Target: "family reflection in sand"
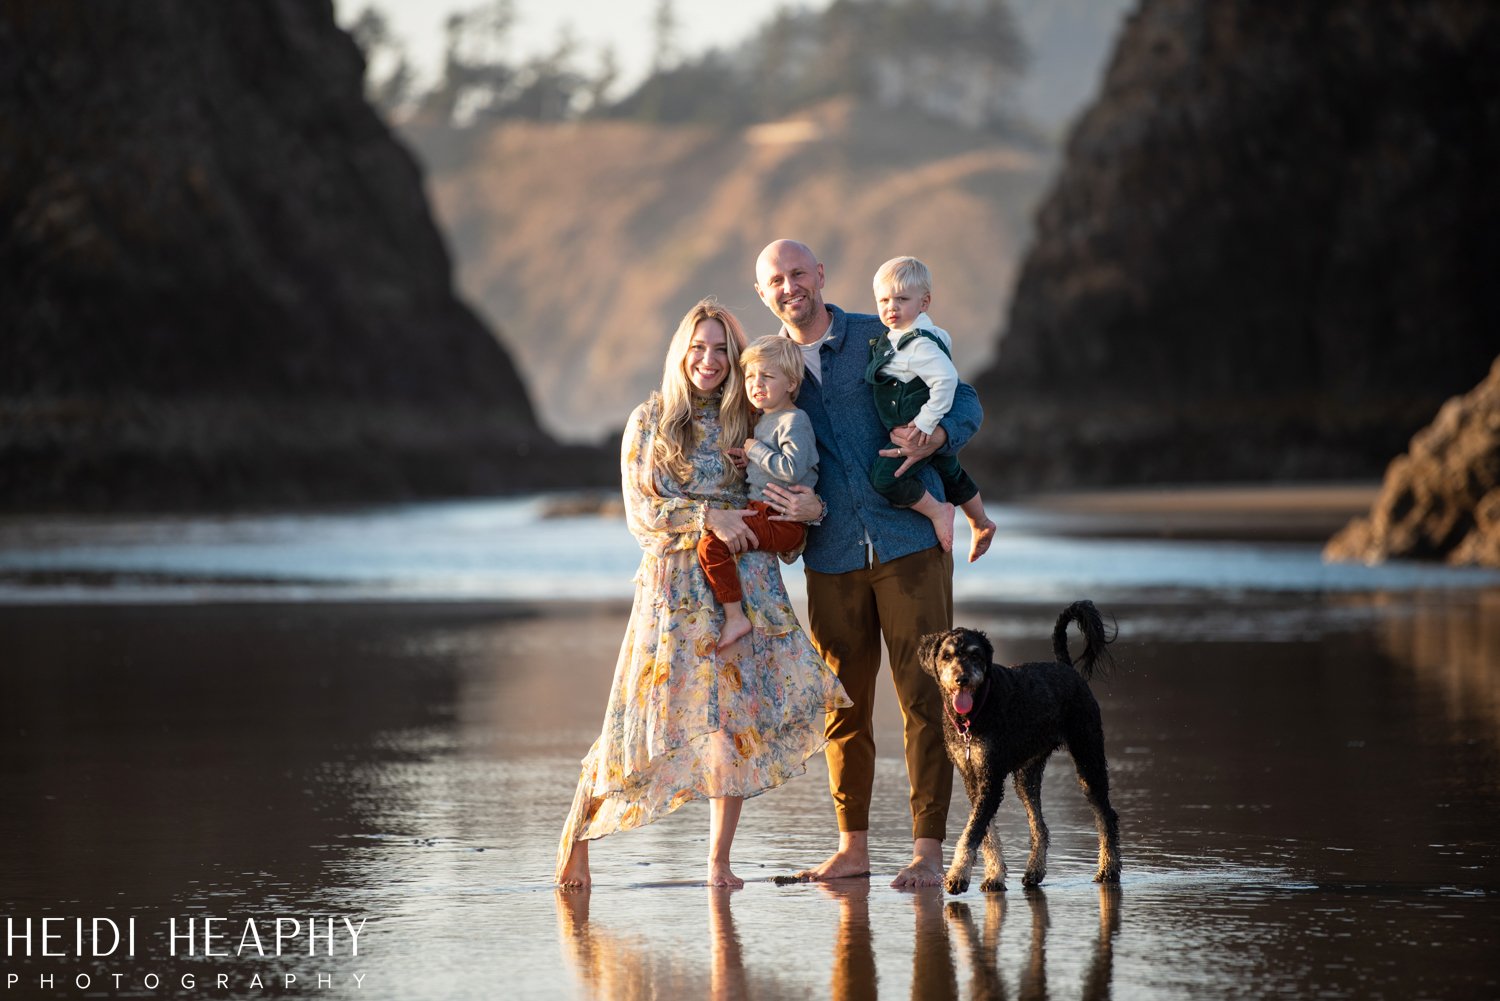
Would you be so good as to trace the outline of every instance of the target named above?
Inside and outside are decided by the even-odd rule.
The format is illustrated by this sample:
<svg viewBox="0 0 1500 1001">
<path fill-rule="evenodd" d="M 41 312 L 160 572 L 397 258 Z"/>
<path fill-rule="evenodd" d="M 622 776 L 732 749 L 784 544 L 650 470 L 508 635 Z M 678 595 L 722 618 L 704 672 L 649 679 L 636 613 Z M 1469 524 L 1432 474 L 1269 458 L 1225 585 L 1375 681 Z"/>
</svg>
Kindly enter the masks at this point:
<svg viewBox="0 0 1500 1001">
<path fill-rule="evenodd" d="M 1049 996 L 1047 940 L 1051 922 L 1047 897 L 1043 891 L 986 895 L 976 908 L 964 901 L 947 901 L 939 887 L 911 892 L 912 924 L 909 997 L 915 1001 L 946 1001 L 963 997 L 1045 1001 Z M 800 993 L 779 981 L 777 969 L 747 967 L 733 913 L 734 893 L 724 889 L 709 893 L 706 949 L 701 953 L 675 950 L 643 934 L 628 934 L 591 922 L 589 892 L 557 893 L 559 939 L 576 978 L 590 997 L 623 1001 L 661 997 L 706 997 L 720 1001 Z M 819 884 L 818 891 L 838 904 L 838 911 L 828 995 L 836 1001 L 861 1001 L 878 998 L 880 986 L 870 905 L 871 885 L 866 879 Z M 1079 985 L 1068 984 L 1059 995 L 1094 1001 L 1110 997 L 1114 942 L 1121 925 L 1121 892 L 1118 886 L 1099 885 L 1097 933 Z M 1024 962 L 1008 970 L 1001 958 L 1002 929 L 1009 920 L 1012 935 L 1027 935 Z M 887 934 L 879 944 L 889 960 L 891 949 L 905 949 Z"/>
</svg>

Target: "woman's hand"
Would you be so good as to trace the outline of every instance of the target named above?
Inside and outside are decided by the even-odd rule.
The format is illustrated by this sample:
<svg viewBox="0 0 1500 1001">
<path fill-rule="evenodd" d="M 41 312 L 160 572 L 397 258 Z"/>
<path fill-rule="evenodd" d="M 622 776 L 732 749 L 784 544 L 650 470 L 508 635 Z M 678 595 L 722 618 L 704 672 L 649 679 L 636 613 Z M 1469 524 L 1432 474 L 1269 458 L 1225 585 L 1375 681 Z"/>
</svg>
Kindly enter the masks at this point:
<svg viewBox="0 0 1500 1001">
<path fill-rule="evenodd" d="M 744 517 L 754 513 L 752 509 L 735 509 L 729 510 L 710 507 L 706 510 L 704 520 L 705 528 L 716 537 L 723 541 L 732 553 L 741 553 L 754 548 L 759 544 L 759 540 L 752 530 L 744 524 Z"/>
<path fill-rule="evenodd" d="M 880 450 L 879 455 L 887 457 L 901 457 L 905 459 L 893 475 L 898 478 L 907 471 L 912 464 L 927 458 L 936 453 L 947 441 L 946 431 L 940 426 L 936 427 L 931 435 L 926 435 L 909 424 L 892 430 L 890 434 L 892 443 L 890 447 Z"/>
<path fill-rule="evenodd" d="M 730 448 L 725 450 L 725 454 L 734 466 L 738 469 L 742 471 L 747 467 L 748 462 L 746 452 L 744 448 Z M 747 447 L 751 439 L 747 439 Z"/>
<path fill-rule="evenodd" d="M 804 485 L 791 485 L 785 486 L 775 483 L 768 483 L 763 490 L 765 500 L 776 513 L 770 516 L 770 520 L 808 522 L 818 519 L 823 511 L 823 504 L 817 497 L 813 489 Z"/>
</svg>

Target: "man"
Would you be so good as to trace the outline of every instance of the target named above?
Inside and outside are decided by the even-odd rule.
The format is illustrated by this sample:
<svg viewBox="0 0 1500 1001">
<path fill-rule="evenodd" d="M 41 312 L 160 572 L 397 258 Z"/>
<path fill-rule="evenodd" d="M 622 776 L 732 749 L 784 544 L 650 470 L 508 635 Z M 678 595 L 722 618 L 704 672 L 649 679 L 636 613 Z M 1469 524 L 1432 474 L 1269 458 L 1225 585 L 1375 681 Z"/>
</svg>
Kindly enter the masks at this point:
<svg viewBox="0 0 1500 1001">
<path fill-rule="evenodd" d="M 884 635 L 902 712 L 913 825 L 914 858 L 891 883 L 899 888 L 940 885 L 943 873 L 942 845 L 953 772 L 943 747 L 941 697 L 934 681 L 918 667 L 917 642 L 922 635 L 952 627 L 952 556 L 940 548 L 930 520 L 908 509 L 891 507 L 874 489 L 866 472 L 875 453 L 904 457 L 899 476 L 914 462 L 937 452 L 957 452 L 977 430 L 983 415 L 972 387 L 961 383 L 950 411 L 923 446 L 905 430 L 885 431 L 864 375 L 872 342 L 887 332 L 877 316 L 847 313 L 823 302 L 824 267 L 808 247 L 795 241 L 777 240 L 763 250 L 756 263 L 756 294 L 783 323 L 783 334 L 801 346 L 808 367 L 797 402 L 813 423 L 821 462 L 817 495 L 804 487 L 766 487 L 766 499 L 792 519 L 818 519 L 804 551 L 812 639 L 827 663 L 839 676 L 854 705 L 829 715 L 827 761 L 840 832 L 839 849 L 823 863 L 798 875 L 807 880 L 827 880 L 869 874 L 869 809 L 874 773 L 873 703 Z M 930 467 L 917 473 L 934 496 L 943 496 L 940 482 Z"/>
</svg>

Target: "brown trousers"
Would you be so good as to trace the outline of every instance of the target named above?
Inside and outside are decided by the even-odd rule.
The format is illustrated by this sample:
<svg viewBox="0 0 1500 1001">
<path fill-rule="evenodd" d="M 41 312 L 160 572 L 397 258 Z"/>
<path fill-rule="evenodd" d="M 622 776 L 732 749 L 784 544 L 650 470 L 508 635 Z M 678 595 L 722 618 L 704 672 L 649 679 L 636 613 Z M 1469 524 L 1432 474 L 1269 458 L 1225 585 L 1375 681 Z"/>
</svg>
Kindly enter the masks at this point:
<svg viewBox="0 0 1500 1001">
<path fill-rule="evenodd" d="M 941 695 L 934 680 L 919 668 L 916 648 L 921 635 L 951 628 L 953 557 L 936 546 L 891 562 L 841 574 L 806 572 L 811 634 L 818 651 L 840 679 L 854 706 L 829 713 L 826 729 L 830 786 L 841 832 L 867 830 L 876 754 L 873 730 L 873 712 L 883 636 L 889 652 L 893 678 L 902 712 L 914 838 L 944 839 L 954 771 L 944 748 Z"/>
<path fill-rule="evenodd" d="M 700 565 L 712 591 L 721 605 L 741 601 L 743 597 L 734 554 L 724 542 L 710 532 L 705 531 L 697 549 Z M 796 551 L 802 544 L 806 528 L 801 522 L 770 520 L 772 509 L 763 501 L 750 501 L 748 506 L 756 512 L 744 518 L 744 523 L 757 536 L 758 544 L 753 551 L 782 553 Z"/>
</svg>

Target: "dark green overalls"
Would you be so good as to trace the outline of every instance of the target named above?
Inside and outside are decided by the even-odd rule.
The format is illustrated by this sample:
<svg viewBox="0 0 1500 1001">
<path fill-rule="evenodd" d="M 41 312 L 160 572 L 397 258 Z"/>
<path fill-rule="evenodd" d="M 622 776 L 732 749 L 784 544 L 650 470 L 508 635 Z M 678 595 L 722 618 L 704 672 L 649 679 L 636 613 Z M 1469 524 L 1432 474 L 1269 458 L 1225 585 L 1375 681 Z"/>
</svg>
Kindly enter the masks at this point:
<svg viewBox="0 0 1500 1001">
<path fill-rule="evenodd" d="M 898 352 L 919 336 L 934 341 L 951 360 L 951 352 L 944 342 L 927 329 L 909 331 L 893 346 L 888 335 L 870 341 L 870 358 L 864 378 L 872 385 L 874 401 L 880 418 L 887 429 L 893 429 L 911 422 L 930 397 L 929 386 L 917 377 L 904 384 L 892 376 L 881 375 L 880 370 Z M 892 504 L 899 507 L 909 507 L 920 500 L 926 489 L 916 472 L 929 463 L 941 478 L 946 501 L 958 506 L 979 493 L 977 484 L 961 467 L 956 455 L 937 455 L 915 463 L 898 479 L 894 474 L 906 459 L 876 455 L 870 471 L 871 482 L 875 489 Z"/>
</svg>

